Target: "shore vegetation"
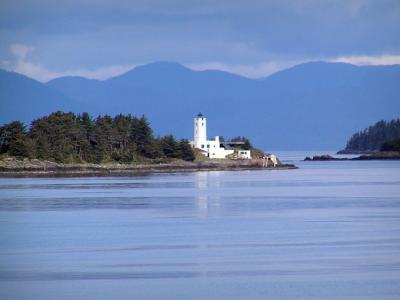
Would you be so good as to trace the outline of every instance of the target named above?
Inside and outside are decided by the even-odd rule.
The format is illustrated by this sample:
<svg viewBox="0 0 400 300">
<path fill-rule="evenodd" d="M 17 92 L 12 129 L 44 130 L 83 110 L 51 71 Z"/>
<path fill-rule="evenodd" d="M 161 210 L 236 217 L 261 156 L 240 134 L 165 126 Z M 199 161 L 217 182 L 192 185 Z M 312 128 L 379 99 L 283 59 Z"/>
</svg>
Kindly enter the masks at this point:
<svg viewBox="0 0 400 300">
<path fill-rule="evenodd" d="M 348 141 L 346 146 L 344 150 L 339 151 L 339 153 L 353 153 L 372 152 L 381 150 L 381 149 L 385 143 L 390 143 L 400 139 L 400 119 L 395 119 L 390 121 L 386 121 L 382 120 L 367 128 L 363 130 L 352 135 Z M 387 147 L 388 145 L 384 146 Z"/>
<path fill-rule="evenodd" d="M 63 163 L 106 163 L 110 162 L 127 163 L 137 162 L 141 163 L 174 160 L 194 161 L 195 156 L 188 141 L 184 139 L 178 140 L 172 135 L 168 135 L 161 137 L 154 137 L 152 128 L 145 116 L 138 117 L 120 114 L 113 117 L 106 115 L 93 118 L 87 113 L 78 114 L 59 111 L 34 120 L 29 127 L 19 121 L 11 122 L 0 127 L 0 157 L 5 155 L 20 158 L 38 159 Z"/>
</svg>

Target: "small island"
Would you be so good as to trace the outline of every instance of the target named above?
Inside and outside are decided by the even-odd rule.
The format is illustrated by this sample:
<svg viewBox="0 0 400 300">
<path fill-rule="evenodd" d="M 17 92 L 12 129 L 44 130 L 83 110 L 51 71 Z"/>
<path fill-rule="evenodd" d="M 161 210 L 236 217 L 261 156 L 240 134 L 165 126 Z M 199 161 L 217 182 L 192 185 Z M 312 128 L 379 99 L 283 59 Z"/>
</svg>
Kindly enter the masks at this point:
<svg viewBox="0 0 400 300">
<path fill-rule="evenodd" d="M 355 160 L 400 160 L 400 119 L 396 119 L 388 122 L 382 120 L 367 128 L 353 135 L 349 140 L 345 148 L 336 154 L 357 154 L 360 156 L 354 157 L 334 157 L 328 154 L 310 157 L 306 157 L 304 161 L 332 161 Z"/>
<path fill-rule="evenodd" d="M 219 170 L 292 169 L 297 167 L 290 164 L 282 164 L 275 155 L 265 153 L 253 147 L 247 138 L 239 137 L 227 140 L 217 137 L 213 140 L 207 140 L 206 135 L 205 119 L 202 115 L 196 117 L 198 127 L 194 128 L 194 141 L 190 142 L 185 139 L 177 140 L 172 134 L 161 137 L 155 137 L 148 121 L 144 116 L 138 118 L 132 115 L 100 116 L 93 120 L 87 112 L 77 115 L 73 113 L 56 112 L 47 116 L 34 120 L 28 130 L 22 122 L 16 121 L 0 126 L 0 176 L 88 176 L 92 175 L 101 176 L 124 176 L 155 172 L 182 172 Z"/>
<path fill-rule="evenodd" d="M 352 135 L 348 141 L 344 149 L 337 152 L 337 154 L 371 154 L 382 151 L 400 151 L 400 149 L 396 149 L 393 147 L 396 141 L 400 140 L 400 119 L 395 119 L 388 121 L 382 120 L 377 122 L 373 125 Z"/>
</svg>

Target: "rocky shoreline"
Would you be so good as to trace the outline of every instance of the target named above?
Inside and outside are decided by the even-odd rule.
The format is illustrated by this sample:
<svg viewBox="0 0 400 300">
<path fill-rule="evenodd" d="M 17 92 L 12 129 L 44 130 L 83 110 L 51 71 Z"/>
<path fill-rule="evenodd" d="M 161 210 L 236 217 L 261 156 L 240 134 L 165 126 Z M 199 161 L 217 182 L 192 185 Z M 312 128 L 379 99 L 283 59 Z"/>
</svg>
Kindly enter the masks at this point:
<svg viewBox="0 0 400 300">
<path fill-rule="evenodd" d="M 21 177 L 42 176 L 131 176 L 148 173 L 166 173 L 185 172 L 208 171 L 262 170 L 271 170 L 296 169 L 296 165 L 286 164 L 281 164 L 274 167 L 272 166 L 264 167 L 262 159 L 240 160 L 211 160 L 195 162 L 175 161 L 168 163 L 148 164 L 120 164 L 116 163 L 110 164 L 63 164 L 35 159 L 27 159 L 19 160 L 15 158 L 7 158 L 0 161 L 0 177 L 13 177 L 17 176 Z"/>
<path fill-rule="evenodd" d="M 346 157 L 334 157 L 328 154 L 324 155 L 309 157 L 305 157 L 304 161 L 353 161 L 377 160 L 400 160 L 400 152 L 373 152 L 375 153 L 361 155 L 357 157 L 350 158 Z"/>
</svg>

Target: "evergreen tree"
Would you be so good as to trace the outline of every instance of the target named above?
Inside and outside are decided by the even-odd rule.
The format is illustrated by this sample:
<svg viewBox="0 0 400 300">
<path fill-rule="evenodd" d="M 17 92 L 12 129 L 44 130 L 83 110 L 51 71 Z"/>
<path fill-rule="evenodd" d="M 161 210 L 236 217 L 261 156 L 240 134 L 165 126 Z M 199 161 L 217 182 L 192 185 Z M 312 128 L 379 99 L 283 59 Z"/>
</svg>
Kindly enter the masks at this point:
<svg viewBox="0 0 400 300">
<path fill-rule="evenodd" d="M 96 119 L 94 129 L 94 161 L 98 163 L 103 161 L 107 161 L 111 160 L 112 149 L 113 145 L 113 135 L 112 137 L 113 129 L 113 121 L 111 117 L 107 115 L 102 117 L 100 116 Z"/>
<path fill-rule="evenodd" d="M 26 136 L 26 132 L 25 127 L 23 123 L 19 121 L 15 121 L 0 127 L 0 153 L 7 153 L 13 156 L 20 157 L 26 157 L 33 156 L 29 148 L 29 144 Z"/>
<path fill-rule="evenodd" d="M 194 160 L 193 151 L 186 140 L 177 141 L 171 134 L 162 138 L 155 139 L 148 121 L 144 116 L 137 118 L 130 115 L 118 115 L 113 118 L 109 116 L 98 116 L 94 121 L 87 112 L 79 115 L 59 111 L 33 121 L 28 133 L 22 123 L 17 121 L 0 127 L 0 152 L 21 157 L 31 157 L 65 163 L 80 162 L 98 162 L 114 161 L 131 162 L 137 159 L 173 158 L 189 160 Z"/>
<path fill-rule="evenodd" d="M 350 151 L 374 151 L 379 150 L 382 145 L 387 141 L 395 140 L 400 138 L 400 119 L 389 121 L 389 122 L 382 120 L 367 128 L 355 134 L 351 137 L 347 143 L 345 150 Z"/>
<path fill-rule="evenodd" d="M 130 139 L 134 142 L 136 149 L 137 155 L 148 158 L 156 158 L 160 156 L 160 149 L 156 146 L 155 141 L 153 137 L 152 129 L 150 127 L 148 120 L 143 116 L 139 119 L 133 120 L 130 133 Z"/>
<path fill-rule="evenodd" d="M 241 142 L 245 143 L 240 147 L 244 150 L 251 150 L 253 148 L 249 139 L 243 136 L 238 136 L 233 138 L 229 141 L 236 142 Z"/>
<path fill-rule="evenodd" d="M 133 160 L 134 153 L 135 149 L 135 145 L 132 143 L 130 143 L 130 133 L 133 120 L 132 116 L 130 115 L 125 116 L 120 114 L 113 118 L 113 133 L 114 139 L 113 156 L 112 154 L 114 160 L 119 161 L 128 162 Z"/>
<path fill-rule="evenodd" d="M 381 151 L 399 151 L 400 153 L 400 139 L 396 139 L 394 140 L 388 141 L 383 144 L 380 150 Z"/>
<path fill-rule="evenodd" d="M 78 120 L 80 132 L 78 139 L 78 152 L 79 160 L 83 162 L 91 162 L 95 161 L 94 154 L 95 136 L 94 127 L 94 123 L 92 119 L 88 113 L 85 112 L 78 116 Z"/>
<path fill-rule="evenodd" d="M 75 114 L 71 113 L 65 113 L 58 111 L 60 112 L 53 113 L 46 117 L 41 118 L 33 122 L 29 133 L 29 136 L 33 139 L 36 146 L 36 152 L 39 158 L 51 159 L 57 162 L 73 162 L 78 160 L 79 142 L 78 144 L 80 130 L 79 123 Z"/>
<path fill-rule="evenodd" d="M 162 137 L 159 142 L 160 147 L 162 152 L 166 157 L 171 158 L 176 158 L 180 157 L 180 146 L 176 140 L 172 135 L 169 135 Z"/>
<path fill-rule="evenodd" d="M 181 140 L 180 141 L 178 146 L 179 148 L 179 157 L 184 160 L 187 161 L 193 161 L 195 158 L 194 152 L 193 152 L 192 148 L 189 143 L 188 140 L 183 139 Z"/>
</svg>

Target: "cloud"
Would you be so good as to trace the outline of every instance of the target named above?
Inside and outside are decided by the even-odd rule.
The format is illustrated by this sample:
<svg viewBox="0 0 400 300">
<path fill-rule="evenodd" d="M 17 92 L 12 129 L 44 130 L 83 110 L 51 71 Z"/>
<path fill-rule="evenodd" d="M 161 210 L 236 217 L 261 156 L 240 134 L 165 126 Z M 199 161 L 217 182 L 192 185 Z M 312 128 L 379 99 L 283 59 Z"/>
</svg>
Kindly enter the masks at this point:
<svg viewBox="0 0 400 300">
<path fill-rule="evenodd" d="M 226 63 L 219 61 L 210 61 L 194 63 L 189 62 L 183 64 L 194 70 L 217 70 L 224 71 L 251 78 L 260 78 L 265 77 L 277 72 L 308 61 L 321 61 L 349 63 L 356 65 L 385 65 L 400 64 L 400 55 L 380 55 L 374 56 L 360 55 L 358 56 L 350 56 L 328 57 L 323 58 L 319 57 L 297 58 L 298 59 L 280 57 L 274 58 L 257 63 L 251 62 L 239 64 L 230 63 Z M 102 80 L 123 74 L 138 65 L 142 65 L 144 63 L 136 64 L 114 64 L 92 69 L 82 68 L 59 71 L 50 70 L 41 64 L 31 60 L 30 57 L 36 49 L 33 46 L 21 44 L 13 44 L 9 46 L 11 54 L 14 56 L 14 62 L 7 60 L 2 60 L 1 64 L 3 68 L 28 76 L 42 82 L 46 82 L 52 79 L 64 76 L 79 76 L 91 79 L 97 79 Z"/>
<path fill-rule="evenodd" d="M 400 55 L 389 55 L 369 56 L 362 55 L 358 56 L 343 56 L 331 58 L 311 57 L 299 59 L 283 59 L 271 60 L 255 64 L 249 64 L 237 65 L 225 64 L 221 62 L 211 62 L 188 64 L 186 66 L 195 70 L 221 70 L 251 78 L 260 78 L 265 77 L 277 72 L 294 66 L 303 63 L 313 61 L 318 61 L 337 62 L 348 63 L 361 66 L 364 65 L 389 65 L 400 64 Z"/>
<path fill-rule="evenodd" d="M 219 62 L 211 62 L 190 64 L 186 64 L 186 66 L 195 70 L 217 70 L 224 71 L 244 76 L 250 78 L 262 78 L 282 70 L 304 62 L 303 60 L 288 60 L 284 61 L 273 61 L 263 62 L 258 64 L 236 65 L 230 65 Z"/>
<path fill-rule="evenodd" d="M 392 55 L 370 56 L 364 56 L 360 55 L 362 56 L 343 56 L 329 60 L 329 61 L 333 62 L 337 62 L 350 63 L 356 65 L 387 65 L 400 64 L 400 55 Z"/>
<path fill-rule="evenodd" d="M 400 50 L 400 0 L 292 0 L 288 1 L 274 0 L 137 0 L 133 1 L 125 0 L 81 0 L 61 1 L 39 0 L 2 0 L 0 7 L 0 40 L 6 45 L 18 40 L 28 44 L 32 43 L 46 50 L 41 52 L 41 62 L 59 68 L 96 68 L 100 64 L 125 64 L 127 59 L 137 61 L 176 60 L 189 61 L 220 61 L 226 64 L 247 64 L 250 59 L 254 59 L 252 55 L 242 55 L 246 49 L 238 49 L 232 45 L 251 45 L 250 50 L 258 55 L 265 53 L 278 55 L 299 56 L 339 56 L 360 53 L 367 55 Z M 6 56 L 4 47 L 0 47 L 0 56 Z M 258 63 L 267 59 L 263 57 Z"/>
<path fill-rule="evenodd" d="M 10 47 L 10 51 L 13 55 L 16 63 L 12 64 L 8 61 L 2 61 L 2 66 L 9 70 L 22 74 L 42 82 L 46 82 L 52 79 L 64 76 L 79 76 L 91 79 L 98 79 L 102 80 L 122 74 L 136 66 L 131 64 L 125 65 L 113 65 L 92 69 L 82 69 L 68 70 L 60 72 L 56 71 L 52 71 L 43 66 L 42 64 L 33 62 L 29 60 L 29 55 L 33 52 L 35 48 L 31 46 L 20 44 L 12 44 Z"/>
<path fill-rule="evenodd" d="M 34 47 L 21 44 L 13 44 L 10 46 L 10 50 L 13 55 L 19 60 L 24 60 L 30 52 L 34 51 Z"/>
<path fill-rule="evenodd" d="M 83 69 L 68 71 L 61 72 L 62 76 L 78 76 L 85 77 L 91 79 L 97 79 L 102 80 L 110 78 L 116 76 L 120 75 L 132 69 L 136 66 L 138 65 L 135 64 L 129 64 L 125 65 L 112 65 L 91 70 L 85 69 Z"/>
</svg>

